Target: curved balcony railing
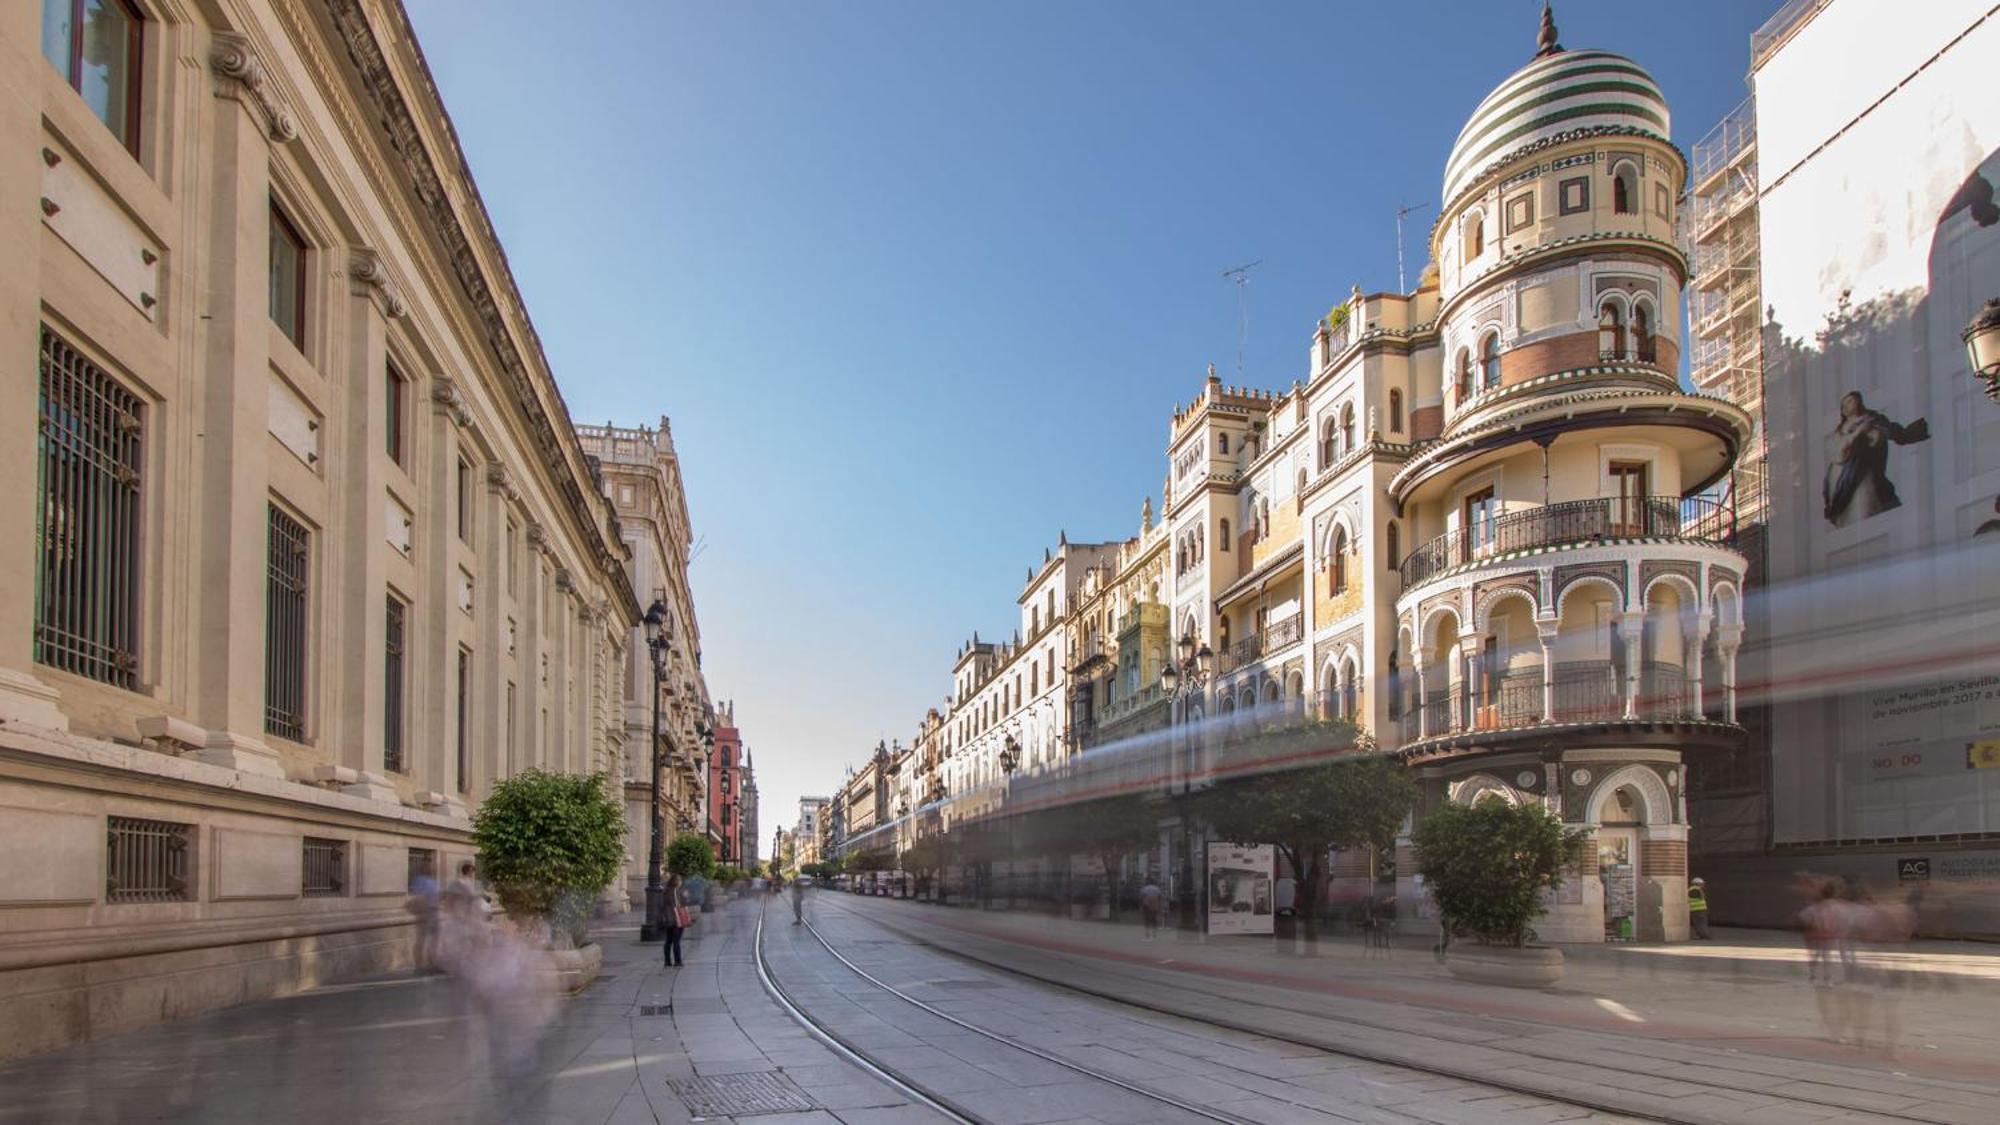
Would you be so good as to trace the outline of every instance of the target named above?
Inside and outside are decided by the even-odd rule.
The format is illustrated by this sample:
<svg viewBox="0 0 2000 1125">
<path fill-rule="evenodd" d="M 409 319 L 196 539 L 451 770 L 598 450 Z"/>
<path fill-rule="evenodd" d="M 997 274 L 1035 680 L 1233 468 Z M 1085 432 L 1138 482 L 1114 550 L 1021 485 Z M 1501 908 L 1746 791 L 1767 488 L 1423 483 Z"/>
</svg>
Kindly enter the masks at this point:
<svg viewBox="0 0 2000 1125">
<path fill-rule="evenodd" d="M 1508 514 L 1437 537 L 1417 548 L 1402 561 L 1399 568 L 1404 588 L 1415 586 L 1442 572 L 1489 557 L 1529 549 L 1629 538 L 1680 539 L 1729 542 L 1735 535 L 1734 510 L 1728 503 L 1705 497 L 1607 497 L 1551 504 Z"/>
<path fill-rule="evenodd" d="M 1541 666 L 1511 671 L 1499 677 L 1483 691 L 1467 692 L 1460 686 L 1431 693 L 1421 705 L 1406 710 L 1401 717 L 1401 737 L 1405 744 L 1425 739 L 1538 726 L 1543 723 L 1618 722 L 1627 718 L 1626 682 L 1609 661 L 1560 662 L 1554 666 L 1546 694 Z M 1693 682 L 1683 667 L 1645 660 L 1641 665 L 1632 717 L 1650 721 L 1698 718 L 1693 707 Z"/>
</svg>

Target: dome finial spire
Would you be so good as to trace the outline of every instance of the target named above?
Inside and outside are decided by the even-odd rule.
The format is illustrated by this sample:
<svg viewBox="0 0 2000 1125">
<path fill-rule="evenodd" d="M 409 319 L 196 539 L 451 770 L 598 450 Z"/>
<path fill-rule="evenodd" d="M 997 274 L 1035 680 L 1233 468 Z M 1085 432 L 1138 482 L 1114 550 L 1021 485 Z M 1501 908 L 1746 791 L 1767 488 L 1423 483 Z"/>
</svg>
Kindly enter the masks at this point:
<svg viewBox="0 0 2000 1125">
<path fill-rule="evenodd" d="M 1545 0 L 1538 36 L 1538 50 L 1535 57 L 1542 58 L 1564 51 L 1558 40 L 1558 33 L 1554 20 L 1550 0 Z"/>
</svg>

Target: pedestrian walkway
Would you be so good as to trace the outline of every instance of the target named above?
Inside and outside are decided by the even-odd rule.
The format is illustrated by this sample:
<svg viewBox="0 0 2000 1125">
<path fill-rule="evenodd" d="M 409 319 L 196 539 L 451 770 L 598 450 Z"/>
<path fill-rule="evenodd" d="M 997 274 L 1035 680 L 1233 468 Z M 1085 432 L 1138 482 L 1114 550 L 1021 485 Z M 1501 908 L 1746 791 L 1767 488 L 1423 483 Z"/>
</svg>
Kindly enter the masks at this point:
<svg viewBox="0 0 2000 1125">
<path fill-rule="evenodd" d="M 659 945 L 638 943 L 638 917 L 630 914 L 595 931 L 606 956 L 601 978 L 564 1002 L 525 1064 L 509 1074 L 491 1064 L 485 1032 L 470 1017 L 450 977 L 402 975 L 327 987 L 282 999 L 249 1004 L 0 1066 L 0 1123 L 339 1123 L 652 1125 L 785 1111 L 784 1125 L 858 1125 L 928 1116 L 811 1038 L 763 992 L 751 958 L 756 904 L 743 904 L 702 916 L 685 943 L 686 968 L 664 969 Z"/>
<path fill-rule="evenodd" d="M 1426 950 L 1370 955 L 1353 939 L 1322 944 L 1323 957 L 1280 954 L 1271 938 L 1204 938 L 1169 931 L 1148 944 L 1136 924 L 1057 921 L 1044 914 L 940 908 L 890 900 L 856 899 L 840 905 L 975 959 L 1111 998 L 1203 1018 L 1391 1061 L 1448 1062 L 1473 1079 L 1531 1076 L 1548 1091 L 1607 1089 L 1670 1094 L 1676 1116 L 1704 1108 L 1720 1120 L 1776 1115 L 1785 1099 L 1803 1099 L 1827 1116 L 1864 1119 L 1870 1114 L 1944 1122 L 2000 1122 L 2000 1025 L 1990 1016 L 1999 991 L 1985 978 L 1927 977 L 1923 988 L 1885 986 L 1864 996 L 1873 1016 L 1895 1022 L 1896 1054 L 1830 1041 L 1819 1004 L 1830 993 L 1793 976 L 1675 968 L 1682 963 L 1654 957 L 1641 972 L 1614 953 L 1577 958 L 1560 988 L 1542 992 L 1473 984 L 1453 978 Z M 1623 1103 L 1632 1112 L 1650 1112 L 1643 1103 Z"/>
</svg>

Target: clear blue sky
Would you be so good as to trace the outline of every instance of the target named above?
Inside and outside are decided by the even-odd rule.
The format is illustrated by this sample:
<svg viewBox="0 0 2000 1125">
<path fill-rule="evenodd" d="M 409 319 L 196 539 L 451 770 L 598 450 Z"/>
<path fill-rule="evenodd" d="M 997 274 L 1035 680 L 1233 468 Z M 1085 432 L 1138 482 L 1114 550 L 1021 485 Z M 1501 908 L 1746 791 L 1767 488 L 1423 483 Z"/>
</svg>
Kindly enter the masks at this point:
<svg viewBox="0 0 2000 1125">
<path fill-rule="evenodd" d="M 1142 497 L 1159 492 L 1170 406 L 1196 392 L 1206 363 L 1234 369 L 1238 304 L 1221 270 L 1253 260 L 1246 382 L 1279 388 L 1302 374 L 1313 321 L 1350 290 L 1394 287 L 1396 206 L 1429 204 L 1409 225 L 1410 277 L 1420 269 L 1447 151 L 1472 107 L 1533 53 L 1539 0 L 1384 3 L 621 3 L 407 0 L 416 29 L 570 407 L 578 420 L 637 424 L 671 416 L 702 550 L 692 569 L 710 690 L 735 701 L 763 791 L 762 853 L 803 792 L 826 792 L 881 737 L 909 738 L 923 709 L 943 698 L 955 649 L 975 627 L 991 638 L 1011 632 L 1024 571 L 1063 530 L 1084 541 L 1135 534 Z M 1688 0 L 1642 14 L 1629 4 L 1570 1 L 1556 6 L 1564 44 L 1631 54 L 1662 83 L 1684 149 L 1746 95 L 1747 39 L 1777 0 Z"/>
</svg>

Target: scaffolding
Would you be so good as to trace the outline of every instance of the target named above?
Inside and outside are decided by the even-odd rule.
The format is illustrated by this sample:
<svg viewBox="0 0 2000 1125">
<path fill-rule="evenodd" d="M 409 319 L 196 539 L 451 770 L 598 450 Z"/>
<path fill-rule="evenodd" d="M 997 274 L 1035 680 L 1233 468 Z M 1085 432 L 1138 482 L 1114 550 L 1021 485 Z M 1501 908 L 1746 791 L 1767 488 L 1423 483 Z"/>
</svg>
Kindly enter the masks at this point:
<svg viewBox="0 0 2000 1125">
<path fill-rule="evenodd" d="M 1747 99 L 1728 114 L 1691 151 L 1693 189 L 1684 228 L 1692 275 L 1690 299 L 1690 378 L 1697 389 L 1732 402 L 1750 413 L 1756 434 L 1740 455 L 1734 488 L 1740 517 L 1761 521 L 1763 505 L 1763 411 L 1761 307 L 1755 104 Z"/>
</svg>

